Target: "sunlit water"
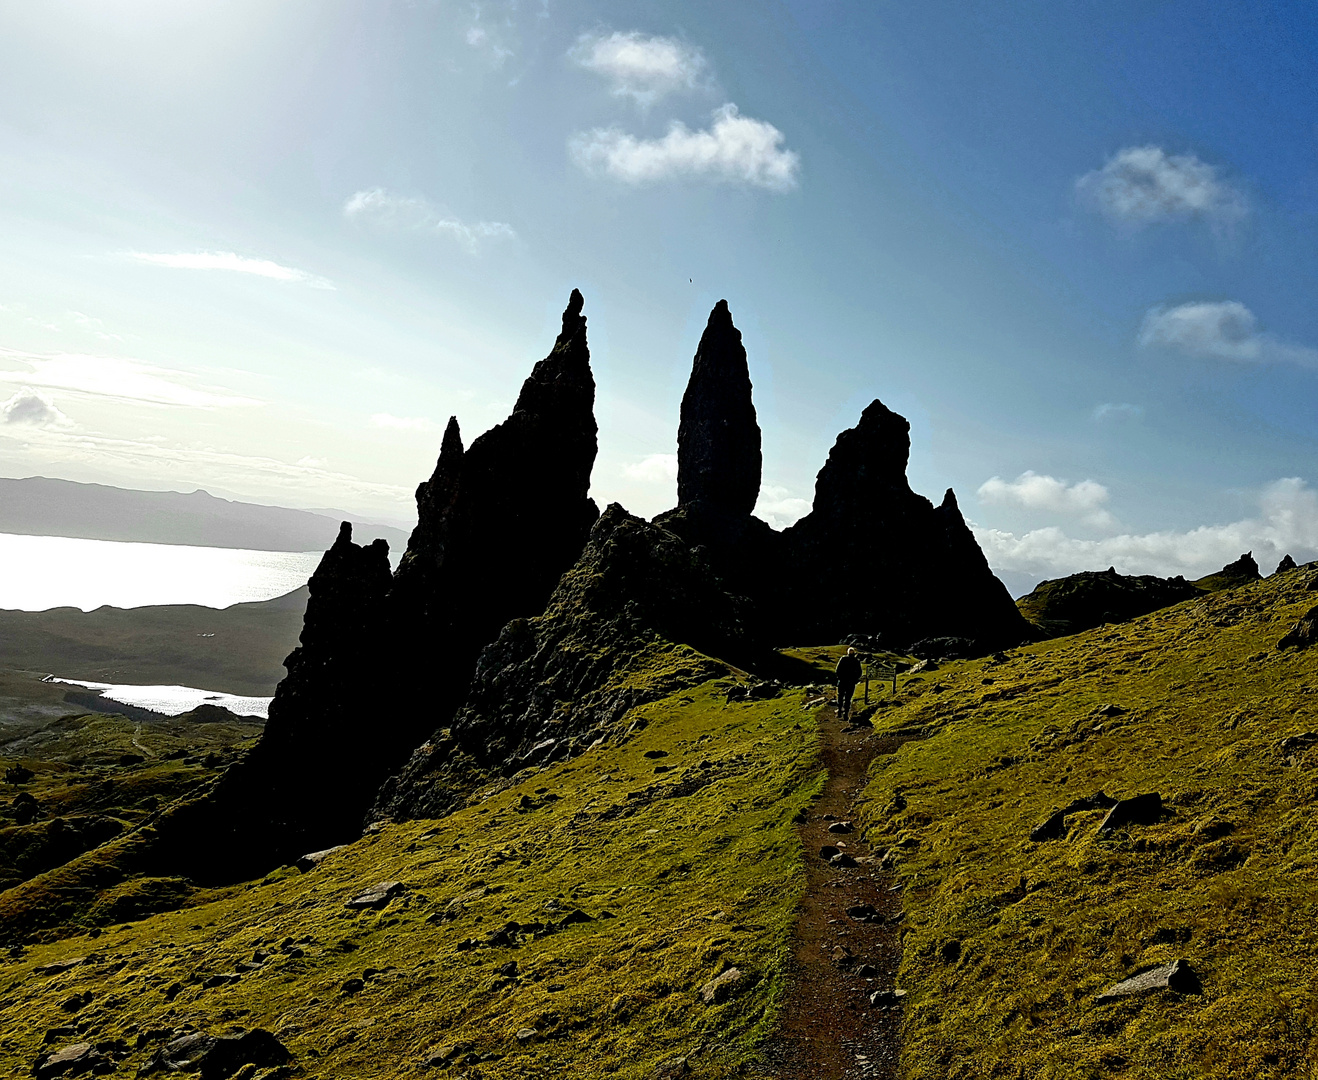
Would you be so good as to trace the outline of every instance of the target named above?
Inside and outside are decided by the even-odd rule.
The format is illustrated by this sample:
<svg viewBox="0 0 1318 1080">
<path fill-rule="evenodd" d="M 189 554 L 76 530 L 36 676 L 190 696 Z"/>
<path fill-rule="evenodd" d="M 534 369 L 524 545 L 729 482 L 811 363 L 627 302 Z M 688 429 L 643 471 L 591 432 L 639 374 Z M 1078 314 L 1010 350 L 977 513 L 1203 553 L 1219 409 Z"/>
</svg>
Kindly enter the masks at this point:
<svg viewBox="0 0 1318 1080">
<path fill-rule="evenodd" d="M 123 608 L 167 604 L 191 604 L 222 608 L 238 603 L 268 600 L 303 586 L 319 563 L 322 552 L 280 552 L 20 535 L 0 533 L 0 608 L 35 611 L 70 606 L 89 611 L 105 605 Z"/>
<path fill-rule="evenodd" d="M 267 718 L 271 698 L 238 696 L 176 685 L 111 684 L 51 677 L 46 681 L 79 686 L 101 692 L 102 697 L 122 704 L 135 706 L 170 716 L 175 716 L 191 711 L 203 703 L 221 706 L 240 716 L 256 716 Z"/>
</svg>

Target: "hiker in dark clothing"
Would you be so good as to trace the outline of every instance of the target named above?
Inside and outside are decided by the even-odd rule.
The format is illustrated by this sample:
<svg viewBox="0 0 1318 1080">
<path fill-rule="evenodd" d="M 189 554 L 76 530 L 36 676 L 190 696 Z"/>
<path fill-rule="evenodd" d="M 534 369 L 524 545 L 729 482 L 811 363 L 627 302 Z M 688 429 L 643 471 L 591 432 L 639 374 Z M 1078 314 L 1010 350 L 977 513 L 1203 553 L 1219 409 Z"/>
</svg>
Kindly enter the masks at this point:
<svg viewBox="0 0 1318 1080">
<path fill-rule="evenodd" d="M 851 701 L 855 687 L 862 677 L 862 666 L 854 648 L 848 648 L 847 654 L 840 658 L 836 666 L 835 673 L 837 688 L 837 713 L 844 722 L 850 719 Z"/>
</svg>

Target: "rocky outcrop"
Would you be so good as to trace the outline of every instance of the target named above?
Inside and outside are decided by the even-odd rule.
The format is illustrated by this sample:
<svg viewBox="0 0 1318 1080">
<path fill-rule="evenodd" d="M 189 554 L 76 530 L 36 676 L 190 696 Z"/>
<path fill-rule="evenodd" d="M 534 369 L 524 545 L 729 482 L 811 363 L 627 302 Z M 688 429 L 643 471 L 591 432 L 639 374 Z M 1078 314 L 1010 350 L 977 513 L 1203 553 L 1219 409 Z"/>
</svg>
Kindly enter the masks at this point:
<svg viewBox="0 0 1318 1080">
<path fill-rule="evenodd" d="M 1297 564 L 1291 555 L 1288 552 L 1280 561 L 1273 574 L 1280 574 L 1297 568 Z"/>
<path fill-rule="evenodd" d="M 1193 584 L 1203 591 L 1214 592 L 1239 587 L 1262 579 L 1258 565 L 1251 552 L 1247 552 L 1233 562 L 1226 565 L 1219 571 L 1196 580 Z"/>
<path fill-rule="evenodd" d="M 348 523 L 312 578 L 300 647 L 285 661 L 289 672 L 276 691 L 264 737 L 248 757 L 227 772 L 212 797 L 165 829 L 195 876 L 207 881 L 245 876 L 355 836 L 381 785 L 436 728 L 447 722 L 465 696 L 480 652 L 508 621 L 540 614 L 562 573 L 576 561 L 599 511 L 587 493 L 596 450 L 594 391 L 580 292 L 573 290 L 554 348 L 525 381 L 511 415 L 464 449 L 456 418 L 450 419 L 434 474 L 417 490 L 418 522 L 396 574 L 391 575 L 384 541 L 363 548 L 353 543 Z M 182 839 L 189 829 L 206 842 L 188 846 Z"/>
<path fill-rule="evenodd" d="M 1017 611 L 1004 585 L 994 576 L 960 513 L 950 488 L 939 507 L 911 490 L 906 478 L 910 424 L 876 399 L 865 409 L 856 427 L 840 433 L 817 479 L 812 512 L 784 532 L 789 560 L 785 575 L 789 583 L 780 633 L 795 641 L 835 641 L 850 633 L 876 637 L 889 647 L 906 648 L 926 638 L 953 637 L 969 639 L 981 652 L 1016 644 L 1030 637 L 1030 629 Z"/>
<path fill-rule="evenodd" d="M 704 556 L 673 533 L 631 515 L 615 504 L 596 523 L 580 559 L 561 580 L 542 616 L 511 621 L 481 654 L 469 697 L 450 724 L 417 750 L 401 773 L 386 784 L 376 805 L 375 816 L 401 818 L 436 816 L 448 812 L 488 779 L 579 753 L 598 740 L 620 737 L 626 712 L 727 669 L 707 657 L 737 660 L 751 656 L 756 644 L 746 624 L 744 602 L 727 594 Z"/>
<path fill-rule="evenodd" d="M 699 507 L 731 516 L 750 516 L 758 499 L 762 467 L 761 436 L 752 399 L 747 357 L 740 331 L 734 326 L 726 299 L 719 301 L 711 312 L 694 359 L 691 375 L 682 401 L 678 437 L 678 505 Z"/>
<path fill-rule="evenodd" d="M 1107 623 L 1120 623 L 1204 594 L 1202 590 L 1182 577 L 1130 576 L 1118 574 L 1111 566 L 1107 571 L 1078 573 L 1062 578 L 1041 582 L 1031 593 L 1017 601 L 1018 610 L 1046 637 L 1057 637 L 1077 633 Z"/>
</svg>

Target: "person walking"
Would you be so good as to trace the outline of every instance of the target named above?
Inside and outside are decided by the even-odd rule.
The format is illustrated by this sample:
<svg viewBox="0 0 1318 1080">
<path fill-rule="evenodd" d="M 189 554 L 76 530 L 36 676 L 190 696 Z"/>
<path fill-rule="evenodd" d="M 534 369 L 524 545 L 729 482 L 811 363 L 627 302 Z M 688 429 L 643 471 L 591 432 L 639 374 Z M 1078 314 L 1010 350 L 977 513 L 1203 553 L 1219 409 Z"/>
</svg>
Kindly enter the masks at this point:
<svg viewBox="0 0 1318 1080">
<path fill-rule="evenodd" d="M 846 654 L 839 659 L 835 669 L 835 676 L 837 688 L 837 711 L 839 718 L 845 722 L 850 720 L 851 702 L 855 687 L 862 677 L 862 666 L 854 647 L 849 647 Z"/>
</svg>

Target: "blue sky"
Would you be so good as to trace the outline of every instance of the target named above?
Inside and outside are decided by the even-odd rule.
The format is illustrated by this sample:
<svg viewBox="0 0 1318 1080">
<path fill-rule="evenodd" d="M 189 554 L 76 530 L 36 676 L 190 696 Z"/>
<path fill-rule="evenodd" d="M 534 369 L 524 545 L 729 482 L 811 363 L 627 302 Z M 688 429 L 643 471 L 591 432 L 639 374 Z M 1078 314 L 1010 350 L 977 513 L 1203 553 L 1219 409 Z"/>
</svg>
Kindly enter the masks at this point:
<svg viewBox="0 0 1318 1080">
<path fill-rule="evenodd" d="M 185 0 L 0 0 L 0 472 L 188 490 L 401 519 L 433 462 L 446 416 L 457 413 L 467 441 L 505 415 L 529 366 L 546 352 L 571 287 L 585 293 L 602 431 L 593 493 L 651 515 L 674 502 L 673 453 L 680 395 L 708 308 L 725 296 L 747 340 L 765 444 L 764 517 L 781 526 L 803 512 L 831 441 L 876 395 L 913 421 L 912 486 L 937 500 L 952 485 L 995 566 L 1015 590 L 1074 569 L 1201 574 L 1252 548 L 1261 561 L 1318 557 L 1317 324 L 1314 249 L 1318 237 L 1317 16 L 1309 5 L 956 3 L 625 4 Z"/>
</svg>

